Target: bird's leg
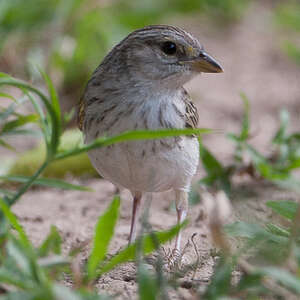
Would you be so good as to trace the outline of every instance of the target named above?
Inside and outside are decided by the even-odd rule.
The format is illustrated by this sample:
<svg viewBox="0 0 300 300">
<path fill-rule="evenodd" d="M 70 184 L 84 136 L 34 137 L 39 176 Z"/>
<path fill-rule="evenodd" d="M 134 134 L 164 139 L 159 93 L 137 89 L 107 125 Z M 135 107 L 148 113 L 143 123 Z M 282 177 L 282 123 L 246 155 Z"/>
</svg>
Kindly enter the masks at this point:
<svg viewBox="0 0 300 300">
<path fill-rule="evenodd" d="M 183 222 L 186 218 L 188 209 L 188 193 L 185 191 L 179 190 L 175 190 L 175 196 L 177 216 L 177 224 L 179 224 Z M 176 237 L 174 252 L 180 254 L 181 236 L 181 231 L 179 231 Z"/>
<path fill-rule="evenodd" d="M 129 239 L 129 244 L 130 244 L 135 240 L 136 236 L 136 226 L 138 215 L 139 209 L 140 207 L 142 194 L 140 192 L 136 192 L 132 195 L 134 196 L 132 212 L 131 221 L 131 225 Z"/>
</svg>

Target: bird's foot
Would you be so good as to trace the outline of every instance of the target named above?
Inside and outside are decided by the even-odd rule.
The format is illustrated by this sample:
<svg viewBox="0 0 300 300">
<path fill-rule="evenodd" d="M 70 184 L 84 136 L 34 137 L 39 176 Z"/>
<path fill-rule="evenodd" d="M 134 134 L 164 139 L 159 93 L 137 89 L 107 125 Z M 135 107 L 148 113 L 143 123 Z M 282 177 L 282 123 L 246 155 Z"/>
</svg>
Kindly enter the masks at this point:
<svg viewBox="0 0 300 300">
<path fill-rule="evenodd" d="M 176 248 L 172 249 L 174 250 L 168 249 L 167 251 L 164 247 L 163 249 L 164 253 L 164 261 L 170 270 L 176 270 L 180 269 L 182 257 L 182 253 Z"/>
<path fill-rule="evenodd" d="M 158 260 L 160 260 L 164 270 L 167 271 L 175 271 L 180 269 L 181 265 L 182 254 L 179 250 L 175 248 L 173 249 L 161 247 L 160 251 L 152 253 L 151 255 L 147 256 L 146 260 L 148 264 L 154 266 L 156 265 Z"/>
</svg>

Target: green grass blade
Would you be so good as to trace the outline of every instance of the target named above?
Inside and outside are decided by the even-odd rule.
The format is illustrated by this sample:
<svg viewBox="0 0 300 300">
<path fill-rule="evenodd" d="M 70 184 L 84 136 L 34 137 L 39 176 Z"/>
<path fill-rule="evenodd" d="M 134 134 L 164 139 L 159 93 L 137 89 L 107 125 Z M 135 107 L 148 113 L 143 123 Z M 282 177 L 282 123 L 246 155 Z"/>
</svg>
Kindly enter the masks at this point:
<svg viewBox="0 0 300 300">
<path fill-rule="evenodd" d="M 10 150 L 15 151 L 16 151 L 14 147 L 7 143 L 2 139 L 0 139 L 0 146 L 1 146 Z"/>
<path fill-rule="evenodd" d="M 38 253 L 39 257 L 42 257 L 46 256 L 51 252 L 58 255 L 61 254 L 61 246 L 62 240 L 60 235 L 57 229 L 54 225 L 52 225 L 50 231 L 50 232 L 40 247 L 39 246 Z"/>
<path fill-rule="evenodd" d="M 203 299 L 209 300 L 213 300 L 225 298 L 226 299 L 224 296 L 228 295 L 229 292 L 231 288 L 231 280 L 233 268 L 233 264 L 229 262 L 223 257 L 221 257 L 220 260 L 215 268 L 215 271 L 208 286 Z"/>
<path fill-rule="evenodd" d="M 58 146 L 60 133 L 59 121 L 57 115 L 57 113 L 53 107 L 52 103 L 51 103 L 46 95 L 38 89 L 27 83 L 7 76 L 1 77 L 0 75 L 0 86 L 2 85 L 13 86 L 18 88 L 23 91 L 24 89 L 37 95 L 41 100 L 45 106 L 49 115 L 51 122 L 50 122 L 52 130 L 51 131 L 51 147 L 47 148 L 48 152 L 48 159 L 51 159 L 54 155 Z"/>
<path fill-rule="evenodd" d="M 14 194 L 14 196 L 8 198 L 7 196 L 6 199 L 9 205 L 10 206 L 14 204 L 29 188 L 35 181 L 45 169 L 49 163 L 48 161 L 45 161 L 35 173 L 33 176 L 29 177 L 28 181 Z"/>
<path fill-rule="evenodd" d="M 23 136 L 27 135 L 35 137 L 39 137 L 41 136 L 39 131 L 32 130 L 26 129 L 15 129 L 8 131 L 2 134 L 4 136 L 10 136 L 23 135 Z"/>
<path fill-rule="evenodd" d="M 286 200 L 284 201 L 270 201 L 266 203 L 267 206 L 280 215 L 290 220 L 293 220 L 296 214 L 299 204 L 295 202 Z"/>
<path fill-rule="evenodd" d="M 185 135 L 198 135 L 213 132 L 209 129 L 165 129 L 163 130 L 151 130 L 153 131 L 148 130 L 134 131 L 125 132 L 119 135 L 111 137 L 101 137 L 97 139 L 93 142 L 87 145 L 63 152 L 56 155 L 55 160 L 58 160 L 84 152 L 97 148 L 111 145 L 117 143 L 136 140 L 141 140 L 156 139 L 172 137 L 180 136 Z"/>
<path fill-rule="evenodd" d="M 48 178 L 37 178 L 33 183 L 33 185 L 39 185 L 49 187 L 70 190 L 91 191 L 93 191 L 89 188 L 84 186 L 72 184 L 64 181 L 63 180 Z M 28 182 L 28 180 L 32 177 L 17 175 L 19 176 L 9 175 L 3 175 L 5 176 L 0 176 L 0 180 L 12 182 L 24 183 Z"/>
<path fill-rule="evenodd" d="M 244 111 L 243 115 L 242 126 L 240 136 L 240 141 L 245 141 L 248 139 L 249 135 L 249 126 L 250 128 L 249 121 L 249 101 L 247 97 L 244 93 L 241 93 L 240 95 L 244 103 Z"/>
<path fill-rule="evenodd" d="M 273 143 L 276 144 L 281 144 L 285 142 L 285 139 L 287 139 L 287 134 L 286 134 L 289 123 L 289 115 L 288 111 L 284 110 L 283 109 L 280 113 L 280 126 L 278 130 L 272 140 Z"/>
<path fill-rule="evenodd" d="M 153 239 L 153 234 L 155 234 L 158 242 L 162 244 L 170 240 L 175 237 L 179 230 L 187 224 L 187 222 L 183 222 L 183 223 L 175 226 L 168 230 L 154 233 L 150 233 L 143 237 L 141 244 L 143 247 L 142 252 L 146 255 L 150 253 L 157 248 L 157 246 Z M 111 270 L 120 264 L 130 261 L 134 260 L 136 253 L 138 243 L 137 241 L 130 245 L 110 259 L 97 273 L 97 277 Z"/>
<path fill-rule="evenodd" d="M 14 129 L 22 126 L 28 123 L 32 123 L 37 121 L 39 119 L 37 115 L 33 114 L 29 114 L 31 115 L 23 116 L 19 116 L 19 118 L 15 120 L 10 121 L 6 123 L 5 124 L 2 128 L 0 134 L 10 131 Z"/>
<path fill-rule="evenodd" d="M 245 238 L 251 240 L 255 242 L 262 241 L 271 241 L 277 243 L 282 243 L 287 241 L 286 238 L 281 237 L 272 233 L 265 228 L 257 224 L 253 223 L 248 223 L 240 221 L 238 221 L 231 224 L 226 225 L 224 228 L 226 233 L 230 235 L 230 236 L 237 237 Z"/>
<path fill-rule="evenodd" d="M 27 254 L 29 253 L 29 252 L 25 245 L 21 243 L 21 241 L 12 236 L 10 236 L 10 238 L 6 244 L 7 258 L 8 256 L 12 263 L 13 262 L 19 273 L 31 280 L 34 278 L 34 274 L 33 269 L 31 256 Z"/>
<path fill-rule="evenodd" d="M 62 123 L 60 105 L 56 91 L 51 80 L 46 73 L 41 70 L 40 71 L 47 85 L 50 96 L 52 107 L 55 117 L 54 119 L 52 115 L 52 124 L 51 122 L 52 128 L 52 133 L 51 144 L 53 153 L 55 153 L 58 146 L 59 140 L 61 134 L 62 128 Z"/>
<path fill-rule="evenodd" d="M 283 43 L 282 47 L 283 49 L 290 58 L 294 60 L 297 64 L 300 64 L 300 47 L 295 44 L 297 43 L 293 43 L 291 42 L 287 41 Z M 300 19 L 299 16 L 298 18 Z"/>
<path fill-rule="evenodd" d="M 47 85 L 50 96 L 50 97 L 54 111 L 55 111 L 58 118 L 61 119 L 61 115 L 60 104 L 58 98 L 58 96 L 51 80 L 47 74 L 44 71 L 40 70 L 41 73 Z"/>
<path fill-rule="evenodd" d="M 17 102 L 17 101 L 12 95 L 2 92 L 0 92 L 0 97 L 2 98 L 6 98 L 10 99 L 15 102 Z"/>
<path fill-rule="evenodd" d="M 0 198 L 0 208 L 3 213 L 13 227 L 18 233 L 23 245 L 29 248 L 33 247 L 32 246 L 23 228 L 20 223 L 19 223 L 17 218 L 11 211 L 9 207 L 4 201 L 4 200 Z"/>
<path fill-rule="evenodd" d="M 282 227 L 271 223 L 267 223 L 266 226 L 267 230 L 273 234 L 277 235 L 287 238 L 291 237 L 290 236 L 290 232 L 284 228 L 282 228 Z"/>
<path fill-rule="evenodd" d="M 1 108 L 0 115 L 0 121 L 2 122 L 4 121 L 9 117 L 14 114 L 14 112 L 16 105 L 14 104 L 9 105 L 7 108 Z"/>
<path fill-rule="evenodd" d="M 200 142 L 199 144 L 199 148 L 201 160 L 205 169 L 207 173 L 206 180 L 201 182 L 205 182 L 211 185 L 215 183 L 216 184 L 227 193 L 230 193 L 231 187 L 229 176 L 230 175 L 225 169 L 222 165 L 206 147 Z"/>
<path fill-rule="evenodd" d="M 158 295 L 158 288 L 157 283 L 154 276 L 149 272 L 143 264 L 139 264 L 138 269 L 138 274 L 137 278 L 138 282 L 139 300 L 156 300 Z"/>
<path fill-rule="evenodd" d="M 42 107 L 41 106 L 37 100 L 31 94 L 31 93 L 24 89 L 23 88 L 23 93 L 27 96 L 34 108 L 36 112 L 39 116 L 40 124 L 41 129 L 43 133 L 46 146 L 47 145 L 49 145 L 51 136 L 51 128 L 50 130 L 49 125 L 46 121 L 45 114 Z"/>
<path fill-rule="evenodd" d="M 83 298 L 79 296 L 76 292 L 63 285 L 58 284 L 54 284 L 53 287 L 53 299 L 73 300 L 83 300 Z"/>
<path fill-rule="evenodd" d="M 19 278 L 21 276 L 16 276 L 16 274 L 5 268 L 0 268 L 0 281 L 1 285 L 4 284 L 6 284 L 14 286 L 20 289 L 31 289 L 33 286 L 32 282 L 28 280 L 25 280 L 25 281 Z"/>
<path fill-rule="evenodd" d="M 115 197 L 111 204 L 104 214 L 100 217 L 98 221 L 95 229 L 95 233 L 93 243 L 93 248 L 90 257 L 89 257 L 87 266 L 88 276 L 89 279 L 94 279 L 96 275 L 96 271 L 98 267 L 100 262 L 103 260 L 107 253 L 107 249 L 110 241 L 113 236 L 115 227 L 118 217 L 119 213 L 120 199 L 119 197 Z"/>
<path fill-rule="evenodd" d="M 224 169 L 222 165 L 212 154 L 201 142 L 200 144 L 200 155 L 205 169 L 209 176 L 210 175 L 215 175 L 219 176 L 224 173 Z"/>
</svg>

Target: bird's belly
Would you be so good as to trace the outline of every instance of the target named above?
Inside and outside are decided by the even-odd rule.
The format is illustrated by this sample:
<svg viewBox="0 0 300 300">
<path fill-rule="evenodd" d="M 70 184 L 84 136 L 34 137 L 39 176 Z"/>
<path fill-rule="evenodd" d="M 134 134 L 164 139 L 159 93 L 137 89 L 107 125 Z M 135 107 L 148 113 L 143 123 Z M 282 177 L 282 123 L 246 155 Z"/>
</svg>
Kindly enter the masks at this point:
<svg viewBox="0 0 300 300">
<path fill-rule="evenodd" d="M 117 144 L 108 147 L 95 149 L 88 153 L 92 163 L 99 173 L 105 178 L 118 185 L 120 185 L 132 191 L 159 192 L 167 190 L 172 188 L 185 190 L 189 189 L 190 183 L 193 176 L 196 172 L 199 158 L 198 145 L 198 140 L 194 137 L 181 137 L 175 142 L 175 138 L 164 140 L 135 141 Z"/>
</svg>

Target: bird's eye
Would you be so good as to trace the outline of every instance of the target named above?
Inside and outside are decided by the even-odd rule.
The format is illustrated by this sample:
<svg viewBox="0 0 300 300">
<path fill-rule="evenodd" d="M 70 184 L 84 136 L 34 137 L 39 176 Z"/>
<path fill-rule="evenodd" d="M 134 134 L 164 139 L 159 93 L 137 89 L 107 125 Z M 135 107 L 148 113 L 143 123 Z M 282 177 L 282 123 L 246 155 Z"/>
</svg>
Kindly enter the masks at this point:
<svg viewBox="0 0 300 300">
<path fill-rule="evenodd" d="M 203 58 L 206 57 L 204 53 L 202 52 L 200 52 L 199 57 Z"/>
<path fill-rule="evenodd" d="M 176 44 L 172 42 L 168 41 L 163 43 L 161 49 L 165 54 L 170 55 L 174 55 L 176 53 L 177 49 Z"/>
</svg>

